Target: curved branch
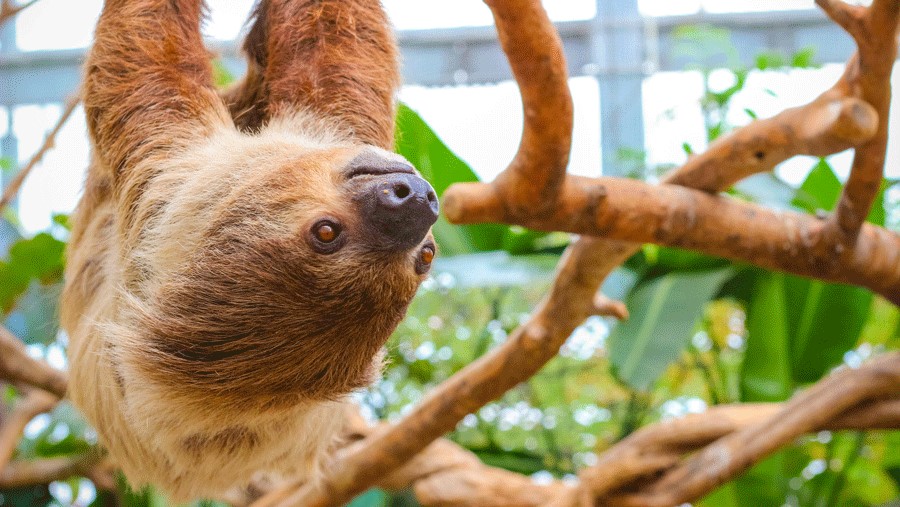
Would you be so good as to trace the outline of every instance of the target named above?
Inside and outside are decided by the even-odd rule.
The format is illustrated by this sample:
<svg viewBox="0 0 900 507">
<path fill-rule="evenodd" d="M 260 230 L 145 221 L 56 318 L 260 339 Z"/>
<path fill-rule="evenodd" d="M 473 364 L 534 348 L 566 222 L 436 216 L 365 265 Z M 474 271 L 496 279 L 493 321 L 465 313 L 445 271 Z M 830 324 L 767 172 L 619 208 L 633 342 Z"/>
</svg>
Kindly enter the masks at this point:
<svg viewBox="0 0 900 507">
<path fill-rule="evenodd" d="M 36 416 L 50 410 L 59 402 L 59 398 L 49 393 L 39 390 L 31 390 L 15 407 L 11 415 L 5 422 L 4 426 L 0 427 L 0 470 L 4 469 L 14 454 L 17 444 L 27 424 Z"/>
<path fill-rule="evenodd" d="M 862 99 L 872 106 L 881 120 L 874 137 L 856 148 L 849 178 L 841 194 L 831 226 L 839 240 L 852 244 L 861 225 L 866 219 L 882 182 L 888 136 L 888 122 L 891 98 L 891 74 L 897 55 L 897 33 L 900 22 L 900 3 L 895 0 L 874 0 L 871 6 L 867 8 L 848 5 L 839 0 L 820 0 L 816 1 L 829 15 L 852 35 L 858 46 L 857 58 L 852 59 L 844 78 L 846 95 Z"/>
<path fill-rule="evenodd" d="M 63 398 L 66 392 L 68 380 L 66 373 L 53 368 L 46 363 L 32 358 L 28 355 L 24 344 L 4 327 L 0 326 L 0 379 L 35 387 L 53 394 L 59 398 Z"/>
<path fill-rule="evenodd" d="M 726 196 L 714 195 L 676 185 L 653 185 L 637 180 L 622 178 L 588 178 L 573 176 L 566 179 L 564 190 L 553 211 L 539 216 L 522 218 L 517 224 L 536 230 L 570 232 L 638 243 L 652 243 L 689 249 L 769 268 L 829 281 L 861 285 L 879 293 L 900 306 L 900 235 L 870 224 L 864 224 L 848 249 L 828 234 L 828 222 L 810 214 L 774 210 Z"/>
<path fill-rule="evenodd" d="M 675 505 L 699 498 L 737 475 L 801 435 L 827 426 L 829 422 L 846 417 L 852 422 L 861 420 L 847 412 L 855 406 L 880 398 L 888 397 L 895 399 L 900 396 L 900 352 L 894 352 L 875 359 L 857 370 L 844 369 L 833 374 L 793 398 L 776 414 L 761 423 L 747 426 L 715 442 L 662 476 L 647 487 L 642 487 L 638 493 L 622 495 L 608 500 L 609 505 L 661 507 Z M 897 414 L 892 413 L 893 427 L 898 425 Z"/>
<path fill-rule="evenodd" d="M 78 476 L 88 476 L 100 489 L 115 489 L 115 480 L 111 473 L 110 464 L 103 459 L 103 453 L 93 452 L 84 455 L 44 459 L 29 461 L 18 461 L 11 463 L 4 469 L 0 469 L 0 489 L 11 489 L 50 483 Z"/>
<path fill-rule="evenodd" d="M 539 1 L 485 0 L 493 12 L 501 46 L 507 56 L 521 93 L 524 116 L 523 134 L 518 150 L 512 162 L 496 179 L 488 191 L 496 196 L 493 200 L 489 194 L 481 197 L 493 203 L 498 195 L 509 208 L 509 213 L 514 216 L 524 213 L 541 213 L 552 209 L 561 189 L 570 154 L 573 120 L 573 104 L 567 81 L 568 75 L 562 41 Z M 484 205 L 480 199 L 460 195 L 452 186 L 443 197 L 443 207 L 450 206 L 465 214 Z M 518 195 L 519 199 L 506 198 L 513 194 Z"/>
</svg>

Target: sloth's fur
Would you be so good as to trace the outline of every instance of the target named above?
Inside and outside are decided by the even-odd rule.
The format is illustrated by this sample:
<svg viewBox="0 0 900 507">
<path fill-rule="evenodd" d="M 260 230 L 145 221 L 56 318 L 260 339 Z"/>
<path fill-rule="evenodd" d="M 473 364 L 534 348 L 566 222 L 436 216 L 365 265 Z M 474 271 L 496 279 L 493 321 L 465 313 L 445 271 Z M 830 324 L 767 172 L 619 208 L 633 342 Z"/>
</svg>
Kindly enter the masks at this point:
<svg viewBox="0 0 900 507">
<path fill-rule="evenodd" d="M 398 81 L 396 47 L 379 3 L 365 0 L 263 0 L 245 46 L 250 60 L 247 78 L 220 99 L 212 86 L 208 58 L 198 31 L 203 8 L 199 0 L 107 0 L 86 70 L 84 99 L 95 154 L 82 199 L 73 218 L 61 320 L 70 337 L 71 398 L 97 430 L 103 444 L 134 486 L 155 483 L 177 500 L 217 496 L 248 481 L 255 472 L 311 476 L 341 427 L 344 396 L 371 381 L 380 368 L 382 346 L 403 315 L 423 276 L 415 269 L 419 249 L 397 253 L 373 249 L 342 169 L 361 153 L 388 159 L 393 137 L 394 97 Z M 341 220 L 347 245 L 329 256 L 314 252 L 307 241 L 310 226 L 323 215 Z"/>
</svg>

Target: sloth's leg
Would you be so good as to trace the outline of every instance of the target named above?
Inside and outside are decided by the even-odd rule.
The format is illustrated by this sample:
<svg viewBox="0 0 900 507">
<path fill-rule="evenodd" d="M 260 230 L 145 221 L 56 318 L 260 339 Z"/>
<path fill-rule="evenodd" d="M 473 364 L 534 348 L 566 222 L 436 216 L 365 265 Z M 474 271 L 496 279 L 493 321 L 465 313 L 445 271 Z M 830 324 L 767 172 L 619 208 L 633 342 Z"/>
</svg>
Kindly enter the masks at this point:
<svg viewBox="0 0 900 507">
<path fill-rule="evenodd" d="M 214 91 L 208 54 L 203 45 L 199 29 L 203 6 L 201 0 L 107 0 L 96 30 L 95 42 L 86 66 L 84 100 L 89 129 L 101 162 L 111 173 L 118 198 L 127 200 L 134 189 L 140 188 L 152 175 L 152 164 L 141 163 L 155 157 L 171 155 L 173 151 L 194 143 L 217 128 L 231 123 L 227 111 Z"/>
<path fill-rule="evenodd" d="M 379 1 L 370 0 L 261 0 L 254 13 L 254 23 L 243 46 L 249 61 L 248 78 L 225 96 L 237 121 L 242 128 L 259 128 L 267 119 L 301 110 L 329 120 L 339 128 L 350 132 L 355 140 L 389 149 L 393 148 L 395 101 L 400 79 L 397 48 L 392 30 Z"/>
</svg>

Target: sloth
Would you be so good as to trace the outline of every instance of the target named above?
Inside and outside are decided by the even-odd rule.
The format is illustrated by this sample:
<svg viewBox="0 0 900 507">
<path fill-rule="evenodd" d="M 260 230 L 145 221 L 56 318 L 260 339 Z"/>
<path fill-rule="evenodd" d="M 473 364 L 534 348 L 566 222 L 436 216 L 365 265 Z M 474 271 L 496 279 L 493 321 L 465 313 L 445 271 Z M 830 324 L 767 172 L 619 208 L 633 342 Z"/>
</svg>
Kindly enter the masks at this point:
<svg viewBox="0 0 900 507">
<path fill-rule="evenodd" d="M 217 496 L 248 483 L 254 474 L 314 478 L 341 431 L 347 394 L 372 382 L 379 372 L 385 342 L 404 315 L 436 252 L 430 231 L 439 211 L 434 190 L 405 159 L 391 152 L 399 75 L 396 43 L 380 3 L 372 0 L 261 0 L 255 9 L 244 47 L 248 60 L 247 76 L 237 86 L 220 94 L 214 87 L 210 62 L 200 31 L 205 8 L 201 0 L 106 0 L 85 70 L 83 96 L 93 153 L 83 196 L 73 216 L 61 318 L 69 339 L 71 378 L 69 397 L 96 429 L 100 442 L 133 485 L 155 484 L 175 501 Z"/>
</svg>

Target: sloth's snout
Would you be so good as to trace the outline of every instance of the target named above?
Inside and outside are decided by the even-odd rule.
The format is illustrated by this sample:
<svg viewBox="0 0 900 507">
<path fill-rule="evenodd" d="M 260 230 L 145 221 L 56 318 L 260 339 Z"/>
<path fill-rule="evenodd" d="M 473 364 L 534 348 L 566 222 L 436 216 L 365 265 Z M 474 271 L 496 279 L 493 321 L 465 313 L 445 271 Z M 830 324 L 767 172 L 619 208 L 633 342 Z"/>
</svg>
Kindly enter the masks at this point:
<svg viewBox="0 0 900 507">
<path fill-rule="evenodd" d="M 402 173 L 392 173 L 379 176 L 367 190 L 364 198 L 363 217 L 369 224 L 379 239 L 378 243 L 389 249 L 406 250 L 419 244 L 437 219 L 439 208 L 435 192 L 429 183 L 416 174 Z"/>
</svg>

